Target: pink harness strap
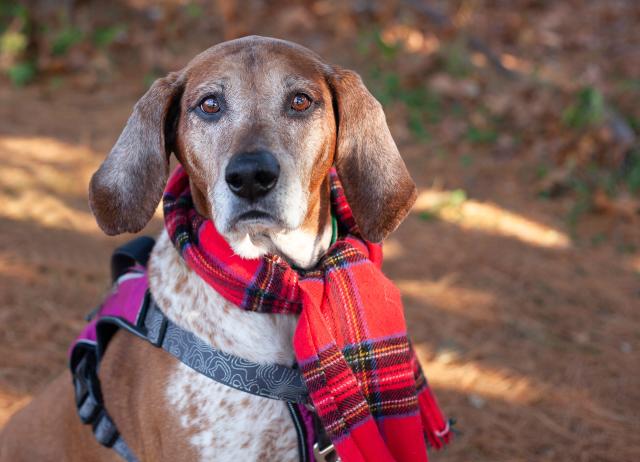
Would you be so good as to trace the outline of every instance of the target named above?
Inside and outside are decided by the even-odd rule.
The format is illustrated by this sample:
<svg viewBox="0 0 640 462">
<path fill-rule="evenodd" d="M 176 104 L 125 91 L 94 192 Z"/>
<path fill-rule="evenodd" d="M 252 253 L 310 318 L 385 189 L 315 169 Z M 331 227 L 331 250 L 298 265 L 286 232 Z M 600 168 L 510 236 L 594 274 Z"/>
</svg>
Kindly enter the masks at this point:
<svg viewBox="0 0 640 462">
<path fill-rule="evenodd" d="M 68 354 L 70 357 L 78 342 L 97 343 L 97 325 L 98 321 L 104 318 L 118 318 L 127 322 L 133 325 L 137 325 L 145 294 L 148 289 L 148 281 L 145 268 L 138 264 L 132 267 L 129 271 L 118 278 L 116 282 L 105 300 L 97 311 L 93 315 L 89 323 L 87 323 L 69 349 Z"/>
</svg>

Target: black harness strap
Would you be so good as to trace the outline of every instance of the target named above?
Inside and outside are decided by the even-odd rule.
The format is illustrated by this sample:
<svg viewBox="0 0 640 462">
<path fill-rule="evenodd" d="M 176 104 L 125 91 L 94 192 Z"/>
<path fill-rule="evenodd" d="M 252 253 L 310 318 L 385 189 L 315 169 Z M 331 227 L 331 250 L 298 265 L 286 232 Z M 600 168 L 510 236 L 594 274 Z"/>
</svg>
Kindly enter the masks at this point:
<svg viewBox="0 0 640 462">
<path fill-rule="evenodd" d="M 300 462 L 315 462 L 313 461 L 309 461 L 308 453 L 307 440 L 307 433 L 306 428 L 299 410 L 297 405 L 287 401 L 287 407 L 290 413 L 296 431 L 298 443 L 298 451 L 300 458 Z"/>
<path fill-rule="evenodd" d="M 112 281 L 115 282 L 118 278 L 129 270 L 133 266 L 137 263 L 146 268 L 152 250 L 155 244 L 155 240 L 148 236 L 141 236 L 132 240 L 117 248 L 113 253 L 111 259 L 111 273 Z"/>
<path fill-rule="evenodd" d="M 139 462 L 119 433 L 113 421 L 107 412 L 104 406 L 99 380 L 97 376 L 97 362 L 96 355 L 91 353 L 91 350 L 87 349 L 85 354 L 75 367 L 73 379 L 76 403 L 78 414 L 82 422 L 92 426 L 92 430 L 96 439 L 101 445 L 114 449 L 126 462 Z"/>
<path fill-rule="evenodd" d="M 167 318 L 152 299 L 144 316 L 145 337 L 152 344 L 163 349 L 197 372 L 229 387 L 263 397 L 291 402 L 301 403 L 308 400 L 308 394 L 299 370 L 277 364 L 262 364 L 253 362 L 219 350 L 206 343 L 195 334 L 180 327 Z"/>
</svg>

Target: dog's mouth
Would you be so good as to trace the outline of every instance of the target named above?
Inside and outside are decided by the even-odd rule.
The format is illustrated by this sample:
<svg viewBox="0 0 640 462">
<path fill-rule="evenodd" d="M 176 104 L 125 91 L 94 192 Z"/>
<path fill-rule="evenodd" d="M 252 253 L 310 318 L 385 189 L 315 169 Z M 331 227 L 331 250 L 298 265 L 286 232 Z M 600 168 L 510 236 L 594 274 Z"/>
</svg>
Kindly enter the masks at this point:
<svg viewBox="0 0 640 462">
<path fill-rule="evenodd" d="M 252 210 L 241 214 L 237 217 L 236 222 L 245 221 L 273 221 L 274 219 L 269 213 L 257 210 Z"/>
<path fill-rule="evenodd" d="M 284 227 L 284 225 L 280 219 L 269 213 L 259 210 L 250 210 L 237 215 L 231 222 L 231 228 L 238 231 L 244 230 L 245 231 L 259 231 L 278 228 L 279 229 Z"/>
</svg>

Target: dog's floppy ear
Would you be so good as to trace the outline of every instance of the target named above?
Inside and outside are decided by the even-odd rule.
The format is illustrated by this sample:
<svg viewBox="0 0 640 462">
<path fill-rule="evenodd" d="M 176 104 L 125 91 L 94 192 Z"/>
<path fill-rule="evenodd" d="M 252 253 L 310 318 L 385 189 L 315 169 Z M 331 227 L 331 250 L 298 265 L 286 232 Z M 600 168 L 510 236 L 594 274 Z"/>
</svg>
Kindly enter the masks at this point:
<svg viewBox="0 0 640 462">
<path fill-rule="evenodd" d="M 396 228 L 409 211 L 416 198 L 416 188 L 399 153 L 388 127 L 382 107 L 366 88 L 358 74 L 352 71 L 338 68 L 334 68 L 328 79 L 334 95 L 334 106 L 337 110 L 337 139 L 335 164 L 356 222 L 362 234 L 367 239 L 378 243 Z"/>
<path fill-rule="evenodd" d="M 181 74 L 172 72 L 166 77 L 156 80 L 147 92 L 136 104 L 133 111 L 116 143 L 107 157 L 92 177 L 89 188 L 89 204 L 99 226 L 107 235 L 114 235 L 126 232 L 136 232 L 142 229 L 151 218 L 160 200 L 168 178 L 169 164 L 169 157 L 173 148 L 179 102 L 182 91 Z"/>
</svg>

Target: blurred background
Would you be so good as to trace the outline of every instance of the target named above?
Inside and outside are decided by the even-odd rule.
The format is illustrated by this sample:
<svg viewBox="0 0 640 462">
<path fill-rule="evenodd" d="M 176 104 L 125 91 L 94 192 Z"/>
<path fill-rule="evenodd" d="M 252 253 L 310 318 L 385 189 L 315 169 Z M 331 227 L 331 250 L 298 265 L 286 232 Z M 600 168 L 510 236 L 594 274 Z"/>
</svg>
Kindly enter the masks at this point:
<svg viewBox="0 0 640 462">
<path fill-rule="evenodd" d="M 248 34 L 270 35 L 296 41 L 317 51 L 331 62 L 357 70 L 385 108 L 391 130 L 420 190 L 414 211 L 386 244 L 386 271 L 403 291 L 410 331 L 427 374 L 446 412 L 457 419 L 461 433 L 449 450 L 431 455 L 435 461 L 640 461 L 640 17 L 640 3 L 635 0 L 442 0 L 200 1 L 13 1 L 0 0 L 0 425 L 66 366 L 66 349 L 108 286 L 108 262 L 112 248 L 129 237 L 107 238 L 97 228 L 87 206 L 88 179 L 120 133 L 133 105 L 155 78 L 182 67 L 196 53 L 218 42 Z M 158 214 L 146 231 L 156 234 L 163 224 Z"/>
</svg>

